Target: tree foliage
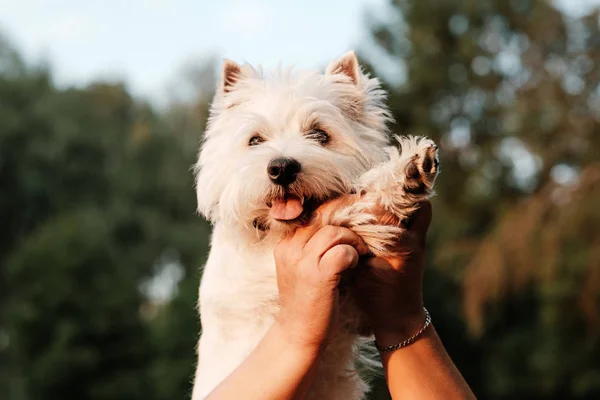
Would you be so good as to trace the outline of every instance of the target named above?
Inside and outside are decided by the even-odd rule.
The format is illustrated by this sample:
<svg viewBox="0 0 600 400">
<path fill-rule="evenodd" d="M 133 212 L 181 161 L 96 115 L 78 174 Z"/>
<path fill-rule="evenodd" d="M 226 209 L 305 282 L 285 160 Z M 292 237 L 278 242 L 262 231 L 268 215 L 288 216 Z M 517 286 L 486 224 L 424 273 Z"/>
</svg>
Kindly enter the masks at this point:
<svg viewBox="0 0 600 400">
<path fill-rule="evenodd" d="M 429 243 L 430 272 L 425 286 L 435 321 L 458 366 L 481 398 L 597 398 L 600 394 L 600 326 L 598 322 L 600 260 L 597 255 L 600 236 L 598 213 L 600 158 L 597 151 L 600 141 L 600 12 L 580 18 L 567 17 L 545 0 L 509 1 L 396 0 L 389 3 L 388 18 L 373 25 L 372 39 L 384 57 L 368 58 L 374 71 L 406 71 L 406 81 L 392 88 L 390 101 L 396 120 L 396 131 L 430 136 L 440 143 L 442 170 L 434 203 L 435 216 Z M 451 282 L 445 289 L 437 291 L 443 281 Z M 458 347 L 454 345 L 464 336 L 469 339 Z M 462 329 L 448 324 L 461 320 Z"/>
<path fill-rule="evenodd" d="M 425 290 L 426 302 L 445 346 L 480 399 L 591 399 L 600 398 L 600 178 L 600 37 L 598 12 L 581 18 L 566 17 L 545 0 L 391 0 L 384 19 L 374 21 L 363 61 L 388 84 L 395 132 L 428 135 L 440 144 L 442 167 L 429 238 Z M 189 397 L 199 325 L 195 305 L 201 267 L 208 250 L 209 227 L 196 214 L 191 170 L 215 80 L 211 64 L 187 70 L 182 90 L 164 111 L 132 97 L 123 84 L 100 82 L 81 88 L 57 88 L 47 67 L 27 65 L 7 43 L 0 41 L 0 256 L 0 396 L 9 400 L 46 399 L 176 399 Z M 389 398 L 382 379 L 377 379 L 371 399 Z"/>
<path fill-rule="evenodd" d="M 27 67 L 6 45 L 1 50 L 0 97 L 0 218 L 2 222 L 0 249 L 2 324 L 0 328 L 2 365 L 1 387 L 10 399 L 119 399 L 186 398 L 193 370 L 195 341 L 199 328 L 194 305 L 200 268 L 207 251 L 208 227 L 195 214 L 195 197 L 190 169 L 197 149 L 197 131 L 192 142 L 189 129 L 174 130 L 182 120 L 156 114 L 148 105 L 134 100 L 121 84 L 98 83 L 82 89 L 57 89 L 46 69 Z M 185 279 L 173 301 L 145 289 L 163 275 L 165 270 L 183 274 Z"/>
</svg>

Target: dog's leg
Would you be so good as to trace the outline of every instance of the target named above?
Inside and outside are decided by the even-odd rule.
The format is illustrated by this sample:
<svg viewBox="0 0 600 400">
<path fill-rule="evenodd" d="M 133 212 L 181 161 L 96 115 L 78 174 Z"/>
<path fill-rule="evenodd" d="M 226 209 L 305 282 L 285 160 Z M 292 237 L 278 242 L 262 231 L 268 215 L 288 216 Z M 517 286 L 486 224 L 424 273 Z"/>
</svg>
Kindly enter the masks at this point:
<svg viewBox="0 0 600 400">
<path fill-rule="evenodd" d="M 356 201 L 344 208 L 335 212 L 331 217 L 329 223 L 350 228 L 362 238 L 374 255 L 389 254 L 392 247 L 404 230 L 402 225 L 418 207 L 419 202 L 426 199 L 432 195 L 433 186 L 439 170 L 439 163 L 437 153 L 437 147 L 432 140 L 420 137 L 396 137 L 400 148 L 388 147 L 389 160 L 368 171 L 361 177 L 356 189 Z M 382 214 L 392 224 L 381 225 Z"/>
</svg>

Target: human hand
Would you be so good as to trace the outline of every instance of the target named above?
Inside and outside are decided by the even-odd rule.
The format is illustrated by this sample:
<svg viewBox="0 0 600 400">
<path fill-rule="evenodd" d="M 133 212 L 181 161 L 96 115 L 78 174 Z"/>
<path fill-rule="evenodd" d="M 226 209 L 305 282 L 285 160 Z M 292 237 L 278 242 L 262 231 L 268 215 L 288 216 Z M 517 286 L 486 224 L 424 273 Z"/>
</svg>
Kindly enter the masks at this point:
<svg viewBox="0 0 600 400">
<path fill-rule="evenodd" d="M 432 216 L 431 203 L 427 201 L 420 204 L 420 208 L 412 217 L 405 232 L 399 239 L 393 256 L 368 258 L 357 267 L 354 283 L 354 290 L 359 305 L 368 317 L 368 323 L 374 334 L 379 345 L 384 347 L 403 341 L 415 333 L 422 327 L 425 320 L 425 315 L 423 310 L 422 287 L 423 272 L 425 259 L 426 237 Z"/>
<path fill-rule="evenodd" d="M 419 210 L 412 217 L 403 235 L 399 237 L 396 246 L 392 251 L 393 256 L 364 258 L 359 262 L 359 266 L 352 271 L 353 295 L 368 320 L 368 331 L 374 333 L 379 344 L 385 346 L 397 343 L 411 336 L 422 327 L 425 319 L 422 297 L 422 282 L 425 253 L 426 235 L 432 216 L 431 202 L 421 202 Z M 335 210 L 343 207 L 356 200 L 356 195 L 348 195 L 333 200 L 323 205 L 319 210 L 323 222 Z M 377 216 L 379 224 L 396 225 L 400 222 L 395 217 L 379 206 L 375 206 L 370 210 Z"/>
<path fill-rule="evenodd" d="M 365 255 L 368 251 L 361 239 L 349 229 L 315 223 L 309 226 L 300 228 L 285 238 L 276 246 L 274 254 L 281 309 L 276 322 L 290 342 L 294 345 L 319 351 L 326 343 L 330 331 L 337 318 L 338 286 L 343 271 L 356 265 L 360 255 Z"/>
</svg>

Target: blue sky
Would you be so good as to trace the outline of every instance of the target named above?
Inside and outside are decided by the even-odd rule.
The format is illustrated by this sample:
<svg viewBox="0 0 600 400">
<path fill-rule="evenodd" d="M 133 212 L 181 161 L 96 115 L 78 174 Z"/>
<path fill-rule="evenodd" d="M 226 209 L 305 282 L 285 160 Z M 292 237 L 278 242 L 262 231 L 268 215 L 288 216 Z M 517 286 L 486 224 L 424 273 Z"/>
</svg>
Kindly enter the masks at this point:
<svg viewBox="0 0 600 400">
<path fill-rule="evenodd" d="M 124 78 L 137 93 L 149 94 L 159 92 L 184 64 L 199 62 L 212 56 L 263 64 L 270 68 L 281 62 L 306 67 L 317 67 L 352 48 L 354 44 L 364 41 L 365 32 L 364 13 L 366 9 L 381 10 L 387 0 L 313 0 L 293 1 L 271 0 L 62 0 L 0 0 L 0 27 L 12 42 L 30 59 L 49 58 L 59 82 L 84 82 L 96 77 Z"/>
<path fill-rule="evenodd" d="M 84 83 L 95 78 L 124 79 L 137 94 L 155 97 L 165 89 L 185 64 L 201 62 L 211 56 L 228 58 L 272 67 L 281 62 L 306 67 L 317 67 L 366 41 L 367 27 L 365 15 L 368 11 L 381 16 L 389 0 L 102 0 L 0 0 L 0 29 L 29 60 L 47 59 L 52 63 L 58 84 Z M 561 4 L 573 13 L 581 12 L 600 0 L 558 0 Z"/>
</svg>

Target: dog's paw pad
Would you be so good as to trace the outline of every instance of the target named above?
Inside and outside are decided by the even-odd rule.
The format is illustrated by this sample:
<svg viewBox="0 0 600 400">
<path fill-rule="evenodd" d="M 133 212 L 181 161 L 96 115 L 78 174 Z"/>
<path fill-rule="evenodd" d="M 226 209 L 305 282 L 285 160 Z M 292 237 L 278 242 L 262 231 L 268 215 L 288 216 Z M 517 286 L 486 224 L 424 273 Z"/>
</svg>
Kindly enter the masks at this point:
<svg viewBox="0 0 600 400">
<path fill-rule="evenodd" d="M 428 147 L 427 147 L 423 156 L 421 167 L 424 173 L 430 176 L 436 174 L 439 166 L 439 162 L 437 154 L 437 145 L 434 144 Z"/>
<path fill-rule="evenodd" d="M 407 164 L 405 172 L 406 176 L 405 185 L 405 192 L 413 194 L 424 194 L 431 188 L 439 170 L 439 162 L 437 154 L 437 145 L 430 143 L 427 145 L 420 148 Z"/>
</svg>

